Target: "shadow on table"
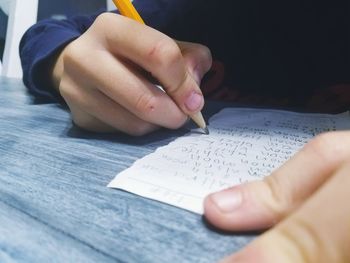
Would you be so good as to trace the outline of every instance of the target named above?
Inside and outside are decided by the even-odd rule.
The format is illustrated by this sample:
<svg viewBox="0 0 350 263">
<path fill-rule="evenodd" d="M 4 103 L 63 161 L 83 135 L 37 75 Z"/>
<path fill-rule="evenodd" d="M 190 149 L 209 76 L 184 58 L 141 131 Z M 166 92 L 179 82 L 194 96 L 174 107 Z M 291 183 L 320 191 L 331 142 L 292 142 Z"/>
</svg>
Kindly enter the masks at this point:
<svg viewBox="0 0 350 263">
<path fill-rule="evenodd" d="M 182 136 L 187 133 L 192 132 L 198 133 L 199 132 L 195 124 L 190 120 L 185 126 L 177 130 L 161 129 L 157 131 L 147 135 L 139 137 L 130 136 L 122 133 L 117 132 L 113 133 L 99 133 L 89 132 L 78 127 L 73 124 L 68 130 L 66 136 L 73 138 L 90 139 L 113 142 L 116 142 L 121 144 L 136 145 L 142 145 L 162 142 L 166 143 L 171 141 L 176 138 Z M 208 101 L 206 105 L 202 112 L 205 117 L 206 121 L 214 114 L 218 112 L 221 109 L 230 106 L 234 105 L 226 103 L 212 101 Z"/>
<path fill-rule="evenodd" d="M 170 141 L 177 137 L 181 136 L 185 134 L 190 131 L 188 129 L 184 128 L 174 131 L 175 130 L 162 129 L 147 135 L 136 137 L 125 134 L 119 132 L 111 133 L 96 133 L 87 131 L 80 128 L 74 125 L 72 125 L 67 132 L 66 136 L 73 138 L 88 139 L 103 141 L 113 142 L 121 144 L 136 145 L 140 146 L 141 145 L 150 144 L 161 141 Z"/>
<path fill-rule="evenodd" d="M 205 226 L 205 227 L 211 231 L 212 231 L 221 235 L 228 236 L 233 236 L 231 235 L 240 236 L 251 237 L 255 237 L 263 233 L 265 231 L 226 231 L 219 229 L 211 224 L 203 215 L 202 218 L 202 222 Z"/>
</svg>

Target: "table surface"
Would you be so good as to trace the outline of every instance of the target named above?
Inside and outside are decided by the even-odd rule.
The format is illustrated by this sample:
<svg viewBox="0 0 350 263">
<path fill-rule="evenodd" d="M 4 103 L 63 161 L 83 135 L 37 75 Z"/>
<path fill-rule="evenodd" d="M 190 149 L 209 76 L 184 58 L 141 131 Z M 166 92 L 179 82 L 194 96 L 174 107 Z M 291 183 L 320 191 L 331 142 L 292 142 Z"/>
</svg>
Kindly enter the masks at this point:
<svg viewBox="0 0 350 263">
<path fill-rule="evenodd" d="M 166 144 L 175 138 L 184 134 L 186 129 L 175 131 L 163 130 L 141 138 L 136 138 L 118 134 L 95 134 L 83 131 L 73 126 L 68 111 L 58 104 L 37 101 L 26 92 L 21 80 L 0 78 L 0 262 L 198 262 L 213 262 L 241 248 L 254 238 L 254 235 L 235 233 L 223 233 L 212 228 L 199 215 L 155 201 L 150 200 L 122 191 L 105 187 L 117 173 L 128 167 L 136 160 L 152 152 L 159 146 Z M 206 110 L 206 117 L 217 110 L 218 106 L 213 106 Z"/>
</svg>

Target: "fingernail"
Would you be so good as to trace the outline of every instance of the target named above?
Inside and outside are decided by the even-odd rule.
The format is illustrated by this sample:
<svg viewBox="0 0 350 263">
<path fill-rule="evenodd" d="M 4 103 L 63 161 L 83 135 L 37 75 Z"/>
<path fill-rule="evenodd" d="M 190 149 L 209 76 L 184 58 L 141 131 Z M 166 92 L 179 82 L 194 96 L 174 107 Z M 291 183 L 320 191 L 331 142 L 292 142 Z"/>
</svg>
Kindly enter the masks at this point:
<svg viewBox="0 0 350 263">
<path fill-rule="evenodd" d="M 200 94 L 193 91 L 188 97 L 185 102 L 185 105 L 188 110 L 192 112 L 198 110 L 201 106 L 203 103 L 203 96 Z"/>
<path fill-rule="evenodd" d="M 211 196 L 212 201 L 214 202 L 221 212 L 226 213 L 230 213 L 237 209 L 242 203 L 243 199 L 242 196 L 241 191 L 240 191 L 236 189 L 235 190 L 229 189 L 231 190 L 226 190 L 216 193 Z"/>
</svg>

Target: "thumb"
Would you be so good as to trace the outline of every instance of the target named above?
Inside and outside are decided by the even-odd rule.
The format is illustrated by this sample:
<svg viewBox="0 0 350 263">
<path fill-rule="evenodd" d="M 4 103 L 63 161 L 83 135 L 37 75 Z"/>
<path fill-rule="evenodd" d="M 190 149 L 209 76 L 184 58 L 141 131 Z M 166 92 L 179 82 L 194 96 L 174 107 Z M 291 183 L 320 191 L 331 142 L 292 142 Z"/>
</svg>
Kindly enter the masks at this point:
<svg viewBox="0 0 350 263">
<path fill-rule="evenodd" d="M 187 42 L 177 41 L 177 43 L 181 51 L 185 61 L 187 67 L 189 72 L 199 86 L 203 77 L 210 69 L 212 65 L 212 58 L 210 50 L 206 46 L 199 44 Z"/>
<path fill-rule="evenodd" d="M 206 199 L 204 205 L 205 216 L 212 224 L 222 229 L 234 231 L 237 230 L 242 231 L 247 230 L 266 229 L 276 224 L 296 209 L 325 182 L 336 168 L 350 156 L 350 139 L 349 132 L 334 132 L 321 135 L 310 142 L 299 152 L 286 163 L 263 180 L 244 184 L 210 195 Z"/>
<path fill-rule="evenodd" d="M 324 263 L 334 262 L 335 263 L 345 263 L 350 262 L 350 253 L 349 249 L 350 237 L 350 207 L 347 202 L 350 197 L 350 193 L 348 190 L 350 183 L 350 164 L 349 162 L 342 165 L 337 169 L 329 180 L 298 209 L 289 217 L 276 226 L 275 228 L 267 232 L 245 248 L 239 253 L 226 258 L 221 262 L 248 263 L 254 262 L 269 263 L 307 263 L 311 262 Z"/>
</svg>

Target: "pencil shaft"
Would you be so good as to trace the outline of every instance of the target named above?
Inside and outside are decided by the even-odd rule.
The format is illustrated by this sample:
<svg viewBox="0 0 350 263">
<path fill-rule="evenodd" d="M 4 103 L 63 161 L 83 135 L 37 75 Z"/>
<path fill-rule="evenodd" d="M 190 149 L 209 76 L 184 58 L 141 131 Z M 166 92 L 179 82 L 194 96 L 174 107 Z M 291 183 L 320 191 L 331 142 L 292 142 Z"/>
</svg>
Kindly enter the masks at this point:
<svg viewBox="0 0 350 263">
<path fill-rule="evenodd" d="M 143 24 L 145 24 L 143 20 L 133 5 L 130 0 L 113 0 L 114 3 L 121 14 L 125 16 L 135 20 Z"/>
</svg>

